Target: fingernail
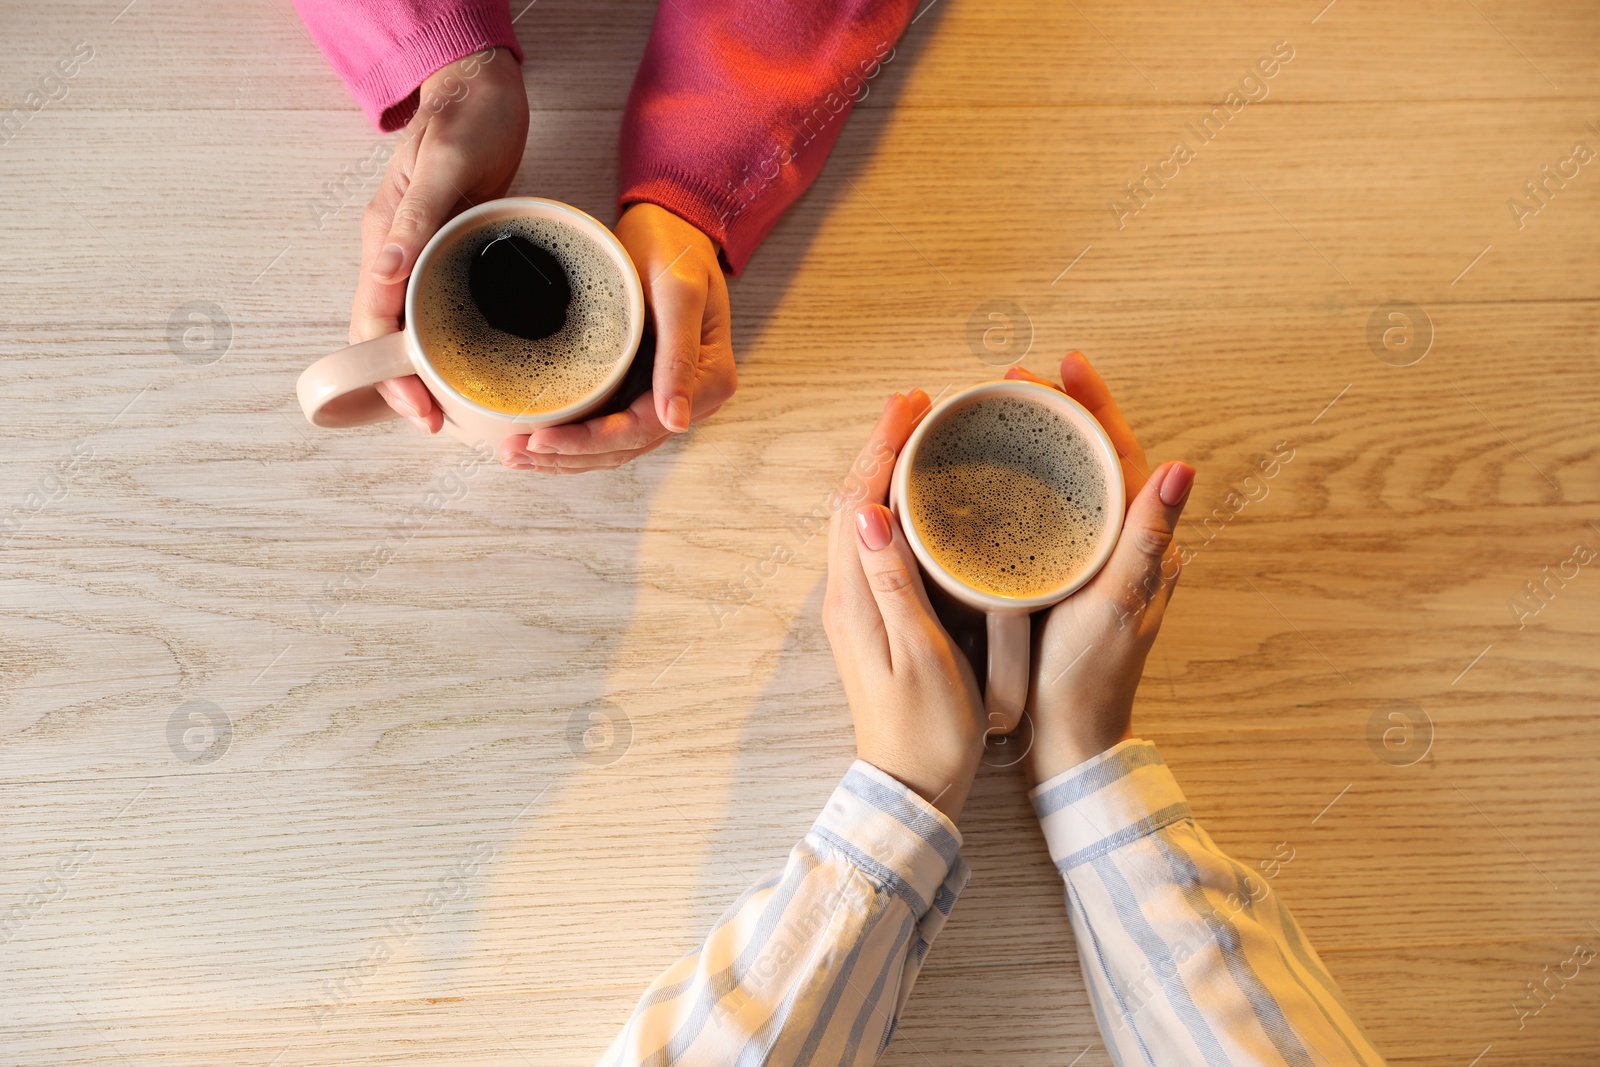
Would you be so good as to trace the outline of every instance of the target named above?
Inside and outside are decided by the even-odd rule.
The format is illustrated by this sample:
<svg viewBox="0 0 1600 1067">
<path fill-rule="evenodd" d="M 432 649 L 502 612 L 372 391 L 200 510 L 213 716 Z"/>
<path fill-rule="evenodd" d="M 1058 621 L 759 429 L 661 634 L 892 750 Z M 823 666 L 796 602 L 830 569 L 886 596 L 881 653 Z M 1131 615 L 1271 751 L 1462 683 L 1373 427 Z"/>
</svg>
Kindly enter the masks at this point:
<svg viewBox="0 0 1600 1067">
<path fill-rule="evenodd" d="M 422 413 L 408 398 L 400 394 L 383 391 L 384 398 L 390 402 L 393 407 L 403 415 L 416 421 L 420 419 Z"/>
<path fill-rule="evenodd" d="M 929 399 L 925 391 L 918 386 L 909 392 L 907 396 L 914 406 L 919 406 L 929 404 Z"/>
<path fill-rule="evenodd" d="M 1177 506 L 1185 502 L 1192 488 L 1196 469 L 1183 462 L 1176 462 L 1171 467 L 1165 477 L 1159 491 L 1160 498 L 1165 505 L 1170 507 Z"/>
<path fill-rule="evenodd" d="M 668 429 L 678 432 L 682 432 L 688 429 L 690 417 L 690 404 L 687 397 L 679 396 L 671 399 L 668 404 Z"/>
<path fill-rule="evenodd" d="M 431 435 L 432 431 L 426 420 L 415 414 L 407 414 L 405 417 L 425 433 Z"/>
<path fill-rule="evenodd" d="M 553 454 L 559 452 L 556 447 L 544 441 L 537 441 L 530 439 L 526 447 L 528 452 L 540 454 Z"/>
<path fill-rule="evenodd" d="M 893 408 L 896 402 L 902 398 L 902 394 L 898 392 L 894 392 L 887 400 L 883 410 L 885 414 Z"/>
<path fill-rule="evenodd" d="M 856 514 L 856 524 L 860 538 L 870 551 L 879 551 L 891 544 L 892 536 L 886 516 L 886 509 L 880 505 L 869 505 L 858 510 Z"/>
<path fill-rule="evenodd" d="M 404 250 L 399 244 L 391 243 L 384 247 L 375 261 L 372 268 L 372 273 L 376 276 L 383 279 L 391 279 L 401 268 L 404 257 Z"/>
</svg>

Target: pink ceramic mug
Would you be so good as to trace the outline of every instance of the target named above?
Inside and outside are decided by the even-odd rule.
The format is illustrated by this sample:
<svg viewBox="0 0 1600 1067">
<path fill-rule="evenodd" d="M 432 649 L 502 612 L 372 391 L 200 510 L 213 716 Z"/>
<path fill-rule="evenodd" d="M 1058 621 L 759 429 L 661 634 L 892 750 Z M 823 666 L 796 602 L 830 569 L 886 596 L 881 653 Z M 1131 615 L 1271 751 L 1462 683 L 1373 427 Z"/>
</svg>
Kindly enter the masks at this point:
<svg viewBox="0 0 1600 1067">
<path fill-rule="evenodd" d="M 508 436 L 528 433 L 538 428 L 576 421 L 594 413 L 612 397 L 626 376 L 641 339 L 645 315 L 643 290 L 630 256 L 614 235 L 599 221 L 570 205 L 542 198 L 520 197 L 489 201 L 458 215 L 438 231 L 420 254 L 407 283 L 404 330 L 350 346 L 319 360 L 304 371 L 297 382 L 298 397 L 307 419 L 318 427 L 347 428 L 399 417 L 375 390 L 378 382 L 414 373 L 421 378 L 444 414 L 444 429 L 467 444 L 495 447 Z M 438 252 L 459 233 L 511 217 L 538 217 L 559 221 L 588 239 L 620 269 L 626 294 L 628 323 L 624 348 L 612 370 L 593 391 L 560 409 L 512 414 L 475 402 L 447 383 L 431 363 L 415 328 L 419 290 Z"/>
<path fill-rule="evenodd" d="M 1106 432 L 1085 408 L 1058 390 L 1031 382 L 1006 380 L 982 384 L 957 393 L 934 407 L 922 420 L 900 454 L 891 480 L 890 504 L 923 571 L 956 600 L 986 615 L 988 655 L 985 704 L 991 721 L 1016 723 L 1028 696 L 1031 647 L 1030 613 L 1053 606 L 1087 583 L 1109 559 L 1122 528 L 1125 489 L 1118 455 Z M 1067 581 L 1030 597 L 1011 597 L 973 588 L 937 563 L 910 517 L 909 474 L 919 447 L 932 428 L 955 411 L 980 400 L 997 396 L 1011 397 L 1049 408 L 1080 432 L 1101 468 L 1106 493 L 1105 524 L 1086 564 Z"/>
</svg>

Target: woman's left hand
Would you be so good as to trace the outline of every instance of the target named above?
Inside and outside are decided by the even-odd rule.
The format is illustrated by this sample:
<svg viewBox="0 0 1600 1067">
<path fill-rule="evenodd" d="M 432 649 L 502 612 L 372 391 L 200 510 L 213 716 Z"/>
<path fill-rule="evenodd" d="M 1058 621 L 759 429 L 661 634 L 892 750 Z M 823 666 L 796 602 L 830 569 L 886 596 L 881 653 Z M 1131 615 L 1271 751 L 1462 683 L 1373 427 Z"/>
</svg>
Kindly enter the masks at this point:
<svg viewBox="0 0 1600 1067">
<path fill-rule="evenodd" d="M 715 411 L 736 391 L 737 379 L 732 351 L 729 294 L 713 241 L 692 224 L 656 205 L 641 203 L 626 208 L 614 232 L 635 263 L 655 329 L 656 347 L 652 388 L 622 411 L 572 424 L 541 429 L 529 435 L 510 437 L 501 447 L 501 461 L 512 468 L 562 473 L 614 468 L 651 451 Z"/>
<path fill-rule="evenodd" d="M 896 456 L 932 404 L 921 389 L 891 397 L 871 437 L 837 493 L 829 531 L 829 574 L 823 616 L 854 722 L 858 756 L 911 788 L 955 822 L 963 807 L 982 755 L 985 727 L 983 704 L 972 669 L 936 616 L 924 589 L 916 560 L 894 515 L 884 506 Z"/>
</svg>

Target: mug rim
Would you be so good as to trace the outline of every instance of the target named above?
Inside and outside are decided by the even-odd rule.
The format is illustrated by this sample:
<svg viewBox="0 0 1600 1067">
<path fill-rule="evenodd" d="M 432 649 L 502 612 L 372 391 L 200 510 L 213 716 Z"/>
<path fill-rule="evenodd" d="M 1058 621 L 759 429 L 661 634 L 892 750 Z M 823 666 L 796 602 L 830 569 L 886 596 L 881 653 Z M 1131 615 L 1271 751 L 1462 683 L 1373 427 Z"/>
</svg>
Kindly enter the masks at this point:
<svg viewBox="0 0 1600 1067">
<path fill-rule="evenodd" d="M 1025 614 L 1054 605 L 1084 586 L 1102 569 L 1111 556 L 1120 537 L 1125 513 L 1125 484 L 1119 456 L 1106 430 L 1081 403 L 1056 388 L 1027 381 L 1003 379 L 968 387 L 938 403 L 924 415 L 897 457 L 891 485 L 891 503 L 907 541 L 925 572 L 951 594 L 968 605 L 988 613 Z M 1108 520 L 1104 527 L 1101 541 L 1087 563 L 1073 577 L 1044 593 L 1019 598 L 974 588 L 933 559 L 909 515 L 909 471 L 913 457 L 931 428 L 957 408 L 989 396 L 1008 394 L 1052 406 L 1084 434 L 1100 458 L 1105 476 Z"/>
<path fill-rule="evenodd" d="M 596 398 L 612 394 L 629 371 L 642 339 L 645 311 L 642 285 L 632 259 L 613 232 L 597 219 L 571 204 L 543 197 L 505 197 L 475 205 L 446 222 L 425 245 L 409 275 L 404 304 L 407 347 L 415 367 L 436 396 L 440 393 L 470 411 L 505 423 L 515 431 L 520 426 L 530 430 L 573 420 L 592 409 Z M 628 300 L 629 328 L 627 342 L 608 374 L 596 388 L 565 407 L 549 411 L 516 414 L 494 408 L 469 398 L 444 379 L 424 350 L 415 322 L 417 283 L 438 251 L 462 230 L 511 217 L 551 218 L 571 225 L 589 235 L 620 267 Z"/>
</svg>

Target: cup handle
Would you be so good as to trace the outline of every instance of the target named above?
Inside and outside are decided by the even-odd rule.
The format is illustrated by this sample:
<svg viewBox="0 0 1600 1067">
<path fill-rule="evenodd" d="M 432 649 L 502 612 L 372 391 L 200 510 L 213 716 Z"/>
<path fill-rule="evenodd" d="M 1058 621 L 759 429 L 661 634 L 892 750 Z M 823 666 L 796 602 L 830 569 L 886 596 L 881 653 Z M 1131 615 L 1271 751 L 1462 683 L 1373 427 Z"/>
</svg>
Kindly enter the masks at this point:
<svg viewBox="0 0 1600 1067">
<path fill-rule="evenodd" d="M 987 618 L 988 656 L 985 703 L 990 732 L 1008 732 L 1019 723 L 1028 695 L 1031 636 L 1030 616 L 1025 613 L 989 613 Z"/>
<path fill-rule="evenodd" d="M 350 346 L 320 359 L 302 373 L 297 382 L 297 395 L 306 418 L 314 425 L 325 428 L 345 428 L 365 425 L 399 417 L 376 391 L 376 383 L 415 372 L 410 359 L 405 331 L 388 334 Z"/>
</svg>

